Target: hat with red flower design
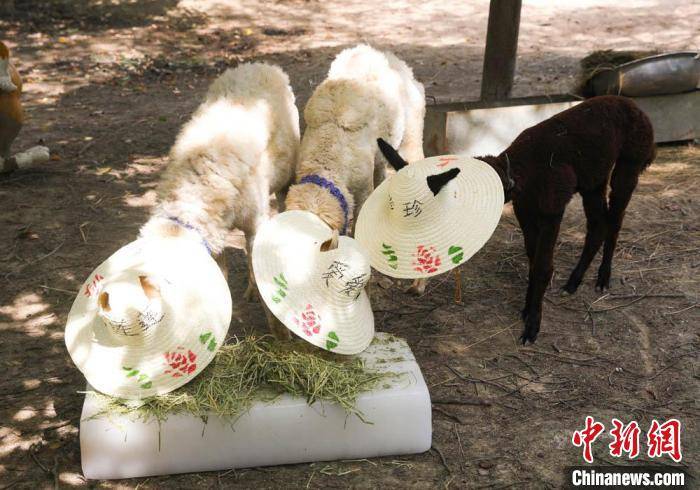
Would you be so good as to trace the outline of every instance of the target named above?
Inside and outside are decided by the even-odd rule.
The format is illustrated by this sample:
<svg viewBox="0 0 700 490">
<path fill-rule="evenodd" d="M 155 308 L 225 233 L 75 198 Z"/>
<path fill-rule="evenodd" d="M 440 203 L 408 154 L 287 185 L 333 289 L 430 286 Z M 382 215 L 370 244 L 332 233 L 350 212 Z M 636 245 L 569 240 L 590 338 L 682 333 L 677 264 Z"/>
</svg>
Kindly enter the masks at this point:
<svg viewBox="0 0 700 490">
<path fill-rule="evenodd" d="M 370 276 L 370 263 L 362 247 L 350 237 L 333 235 L 332 229 L 313 213 L 295 210 L 278 214 L 259 229 L 254 242 L 252 254 L 253 269 L 260 294 L 271 312 L 288 328 L 298 336 L 314 345 L 339 354 L 356 354 L 367 348 L 374 336 L 374 318 L 365 288 Z M 328 245 L 337 238 L 337 248 Z"/>
<path fill-rule="evenodd" d="M 397 278 L 423 278 L 447 272 L 465 262 L 487 242 L 498 224 L 504 204 L 504 194 L 501 179 L 493 168 L 484 162 L 470 157 L 453 155 L 433 157 L 408 164 L 387 144 L 381 141 L 380 148 L 397 172 L 378 186 L 363 204 L 356 223 L 355 238 L 366 248 L 372 267 L 389 276 Z"/>
<path fill-rule="evenodd" d="M 121 248 L 92 272 L 82 286 L 68 316 L 65 333 L 65 342 L 73 361 L 94 388 L 106 394 L 127 399 L 138 399 L 170 392 L 190 381 L 209 364 L 225 339 L 231 318 L 232 302 L 227 282 L 217 264 L 201 244 L 184 238 L 171 237 L 160 239 L 139 239 Z"/>
</svg>

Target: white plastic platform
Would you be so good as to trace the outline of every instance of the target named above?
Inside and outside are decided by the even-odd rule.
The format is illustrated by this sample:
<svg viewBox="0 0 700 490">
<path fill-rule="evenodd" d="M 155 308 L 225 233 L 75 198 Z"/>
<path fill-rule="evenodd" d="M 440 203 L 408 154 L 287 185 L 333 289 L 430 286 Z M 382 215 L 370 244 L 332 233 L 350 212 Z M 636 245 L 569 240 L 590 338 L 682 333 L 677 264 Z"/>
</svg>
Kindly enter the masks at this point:
<svg viewBox="0 0 700 490">
<path fill-rule="evenodd" d="M 357 407 L 371 424 L 364 423 L 354 415 L 348 415 L 340 406 L 317 403 L 309 407 L 304 399 L 285 395 L 270 403 L 258 403 L 234 422 L 211 415 L 205 425 L 201 418 L 185 415 L 173 415 L 159 425 L 155 420 L 145 423 L 126 416 L 113 415 L 87 420 L 100 409 L 98 398 L 87 394 L 81 417 L 80 436 L 83 475 L 89 479 L 113 479 L 309 462 L 410 454 L 427 451 L 431 446 L 432 429 L 430 396 L 423 377 L 413 355 L 405 341 L 378 333 L 376 341 L 361 355 L 367 366 L 404 374 L 381 382 L 375 391 L 364 393 L 358 398 Z"/>
</svg>

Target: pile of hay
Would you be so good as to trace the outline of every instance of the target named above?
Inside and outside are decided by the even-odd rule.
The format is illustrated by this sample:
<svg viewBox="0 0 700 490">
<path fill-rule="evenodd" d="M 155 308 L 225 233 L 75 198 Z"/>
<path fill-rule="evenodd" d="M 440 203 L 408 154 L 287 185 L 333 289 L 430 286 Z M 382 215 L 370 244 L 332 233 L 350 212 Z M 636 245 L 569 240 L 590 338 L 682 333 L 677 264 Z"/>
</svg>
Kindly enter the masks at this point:
<svg viewBox="0 0 700 490">
<path fill-rule="evenodd" d="M 368 369 L 360 358 L 339 356 L 300 342 L 279 342 L 268 336 L 260 338 L 250 337 L 222 347 L 210 365 L 194 380 L 181 388 L 168 394 L 148 398 L 137 402 L 110 397 L 95 392 L 103 401 L 104 408 L 95 417 L 113 414 L 132 414 L 143 420 L 156 419 L 162 422 L 168 415 L 184 412 L 205 418 L 212 413 L 232 420 L 243 414 L 256 401 L 271 401 L 284 393 L 304 397 L 309 405 L 319 400 L 334 403 L 362 419 L 362 414 L 355 407 L 358 394 L 373 389 L 382 380 L 395 376 L 395 374 Z"/>
<path fill-rule="evenodd" d="M 588 83 L 596 74 L 602 71 L 614 69 L 623 64 L 640 59 L 659 54 L 658 51 L 609 50 L 600 50 L 592 52 L 580 61 L 580 68 L 579 77 L 574 92 L 585 97 L 589 97 L 593 95 Z"/>
</svg>

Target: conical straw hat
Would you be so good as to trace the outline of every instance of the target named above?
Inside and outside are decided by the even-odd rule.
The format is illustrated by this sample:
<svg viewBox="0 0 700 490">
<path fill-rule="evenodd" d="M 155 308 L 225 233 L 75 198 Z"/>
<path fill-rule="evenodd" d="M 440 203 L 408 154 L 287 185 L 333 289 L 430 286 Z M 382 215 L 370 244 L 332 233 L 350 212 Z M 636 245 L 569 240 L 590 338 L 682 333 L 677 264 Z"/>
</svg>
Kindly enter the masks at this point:
<svg viewBox="0 0 700 490">
<path fill-rule="evenodd" d="M 229 288 L 217 264 L 200 244 L 179 238 L 141 239 L 130 243 L 116 252 L 92 272 L 82 286 L 69 314 L 65 332 L 65 342 L 72 359 L 91 385 L 105 394 L 130 399 L 137 399 L 170 392 L 191 380 L 208 365 L 224 341 L 229 327 L 232 305 Z"/>
<path fill-rule="evenodd" d="M 272 313 L 288 328 L 298 336 L 314 345 L 339 354 L 355 354 L 364 350 L 370 343 L 374 335 L 374 319 L 369 300 L 364 288 L 370 277 L 369 261 L 363 250 L 355 240 L 346 236 L 338 236 L 338 246 L 333 250 L 321 251 L 322 245 L 332 238 L 332 230 L 317 215 L 304 211 L 288 211 L 277 215 L 261 227 L 255 238 L 252 257 L 254 274 L 261 296 Z"/>
<path fill-rule="evenodd" d="M 485 162 L 465 156 L 445 155 L 411 163 L 386 180 L 376 188 L 360 209 L 354 236 L 366 249 L 373 268 L 389 276 L 397 278 L 425 278 L 446 272 L 466 261 L 486 243 L 496 228 L 502 212 L 504 196 L 501 180 L 495 170 Z M 428 177 L 448 173 L 453 176 L 435 195 L 428 184 Z"/>
</svg>

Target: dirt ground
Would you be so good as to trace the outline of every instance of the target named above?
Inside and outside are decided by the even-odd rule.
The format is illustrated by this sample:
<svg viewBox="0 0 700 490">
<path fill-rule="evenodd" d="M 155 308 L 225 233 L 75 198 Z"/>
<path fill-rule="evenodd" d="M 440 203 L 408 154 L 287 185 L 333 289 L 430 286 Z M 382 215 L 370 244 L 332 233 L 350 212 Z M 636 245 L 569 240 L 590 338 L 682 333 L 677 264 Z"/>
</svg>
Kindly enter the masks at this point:
<svg viewBox="0 0 700 490">
<path fill-rule="evenodd" d="M 424 297 L 414 298 L 402 293 L 404 282 L 381 280 L 372 299 L 378 329 L 406 338 L 417 356 L 433 398 L 433 450 L 420 455 L 347 462 L 309 464 L 107 482 L 87 482 L 81 475 L 78 430 L 84 380 L 71 362 L 63 343 L 64 322 L 80 283 L 98 263 L 135 237 L 154 200 L 153 188 L 179 126 L 192 114 L 209 81 L 227 66 L 246 60 L 263 59 L 281 64 L 289 73 L 301 107 L 339 49 L 362 40 L 393 50 L 412 65 L 431 102 L 478 98 L 488 3 L 388 0 L 380 4 L 368 1 L 202 1 L 150 0 L 139 2 L 48 1 L 15 0 L 16 13 L 0 17 L 0 37 L 9 44 L 26 82 L 25 107 L 30 118 L 14 146 L 15 152 L 41 142 L 52 148 L 52 161 L 42 168 L 0 178 L 0 489 L 87 486 L 111 488 L 276 487 L 559 488 L 563 483 L 565 465 L 581 463 L 581 451 L 570 443 L 571 434 L 589 414 L 609 425 L 611 417 L 638 421 L 645 431 L 651 420 L 675 417 L 683 422 L 683 467 L 697 477 L 700 460 L 698 358 L 700 235 L 700 148 L 688 144 L 662 147 L 657 160 L 644 175 L 628 211 L 613 268 L 612 290 L 602 296 L 593 291 L 595 263 L 576 296 L 561 297 L 558 292 L 580 253 L 586 226 L 578 197 L 568 208 L 555 257 L 556 274 L 546 299 L 542 330 L 535 346 L 517 345 L 527 266 L 520 232 L 509 205 L 492 240 L 462 268 L 463 304 L 455 304 L 453 274 L 431 281 Z M 579 58 L 600 48 L 669 50 L 700 47 L 700 2 L 632 0 L 617 8 L 604 1 L 552 2 L 524 1 L 515 96 L 565 92 L 573 86 Z M 234 232 L 230 279 L 235 311 L 230 334 L 264 330 L 260 305 L 243 303 L 246 261 Z M 610 463 L 607 435 L 596 444 L 595 459 Z"/>
</svg>

